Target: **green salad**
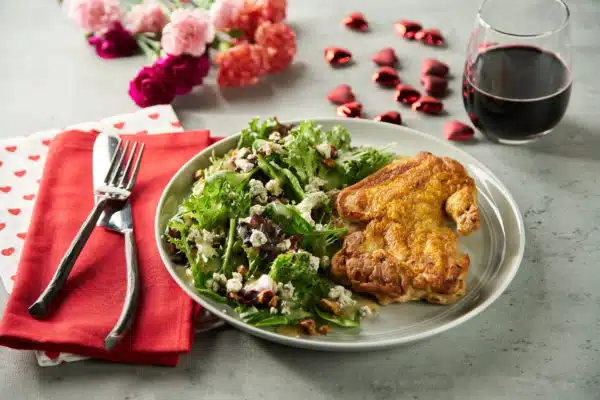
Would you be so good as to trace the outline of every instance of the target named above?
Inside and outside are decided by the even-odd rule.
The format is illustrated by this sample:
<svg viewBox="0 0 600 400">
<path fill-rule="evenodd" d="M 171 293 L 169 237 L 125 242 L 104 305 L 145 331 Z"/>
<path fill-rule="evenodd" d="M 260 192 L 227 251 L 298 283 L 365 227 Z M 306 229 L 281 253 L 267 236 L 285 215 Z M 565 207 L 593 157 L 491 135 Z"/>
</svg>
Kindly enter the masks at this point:
<svg viewBox="0 0 600 400">
<path fill-rule="evenodd" d="M 300 324 L 309 333 L 327 333 L 331 324 L 346 327 L 359 326 L 361 315 L 369 312 L 359 308 L 350 291 L 328 280 L 331 258 L 340 247 L 347 230 L 342 220 L 336 216 L 335 199 L 340 189 L 355 183 L 383 167 L 392 160 L 392 153 L 374 148 L 352 146 L 349 133 L 344 127 L 337 125 L 327 131 L 310 120 L 295 126 L 282 125 L 275 117 L 262 121 L 254 118 L 242 132 L 237 147 L 221 157 L 212 156 L 210 166 L 197 172 L 192 192 L 169 222 L 165 235 L 175 259 L 187 267 L 186 273 L 193 279 L 196 290 L 202 295 L 233 306 L 246 323 L 262 327 Z"/>
</svg>

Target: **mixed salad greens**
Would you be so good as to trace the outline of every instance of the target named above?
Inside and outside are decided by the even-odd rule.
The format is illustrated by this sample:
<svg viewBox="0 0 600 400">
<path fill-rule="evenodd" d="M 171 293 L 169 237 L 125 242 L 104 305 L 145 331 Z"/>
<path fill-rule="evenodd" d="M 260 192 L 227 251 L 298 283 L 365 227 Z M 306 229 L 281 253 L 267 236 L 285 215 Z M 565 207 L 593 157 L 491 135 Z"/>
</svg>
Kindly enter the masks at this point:
<svg viewBox="0 0 600 400">
<path fill-rule="evenodd" d="M 221 157 L 212 156 L 210 167 L 197 172 L 192 192 L 169 222 L 165 238 L 170 243 L 173 256 L 186 266 L 198 292 L 217 301 L 231 304 L 245 322 L 257 326 L 302 325 L 309 334 L 328 332 L 328 323 L 346 327 L 359 326 L 361 311 L 348 290 L 327 280 L 331 257 L 339 248 L 347 230 L 342 220 L 335 215 L 335 198 L 340 189 L 355 183 L 383 167 L 392 160 L 392 153 L 369 147 L 352 147 L 348 130 L 339 125 L 325 131 L 311 120 L 295 126 L 282 125 L 275 117 L 262 121 L 256 118 L 241 133 L 237 147 Z"/>
</svg>

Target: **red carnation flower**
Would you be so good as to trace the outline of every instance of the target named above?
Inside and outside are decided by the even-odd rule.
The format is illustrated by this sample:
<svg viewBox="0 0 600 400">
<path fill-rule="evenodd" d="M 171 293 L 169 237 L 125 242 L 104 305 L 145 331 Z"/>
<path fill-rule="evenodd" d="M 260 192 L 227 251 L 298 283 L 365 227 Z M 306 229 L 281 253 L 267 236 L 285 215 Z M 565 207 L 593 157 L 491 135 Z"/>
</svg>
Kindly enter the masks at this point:
<svg viewBox="0 0 600 400">
<path fill-rule="evenodd" d="M 295 32 L 287 25 L 283 23 L 277 23 L 263 22 L 257 29 L 255 35 L 256 44 L 263 46 L 267 49 L 267 54 L 269 67 L 268 72 L 276 72 L 281 71 L 287 67 L 293 60 L 296 53 L 296 39 Z"/>
<path fill-rule="evenodd" d="M 253 84 L 257 82 L 260 76 L 264 74 L 268 69 L 268 62 L 266 50 L 263 46 L 244 43 L 217 54 L 215 61 L 219 66 L 217 81 L 220 87 L 228 87 L 245 86 Z"/>
<path fill-rule="evenodd" d="M 286 17 L 287 0 L 261 0 L 260 2 L 262 5 L 262 14 L 265 19 L 271 22 L 275 23 L 282 22 Z"/>
<path fill-rule="evenodd" d="M 251 41 L 254 39 L 254 35 L 258 25 L 264 21 L 263 10 L 262 6 L 256 0 L 246 0 L 238 14 L 231 22 L 231 26 L 228 27 L 228 30 L 238 30 L 242 32 L 241 40 Z"/>
</svg>

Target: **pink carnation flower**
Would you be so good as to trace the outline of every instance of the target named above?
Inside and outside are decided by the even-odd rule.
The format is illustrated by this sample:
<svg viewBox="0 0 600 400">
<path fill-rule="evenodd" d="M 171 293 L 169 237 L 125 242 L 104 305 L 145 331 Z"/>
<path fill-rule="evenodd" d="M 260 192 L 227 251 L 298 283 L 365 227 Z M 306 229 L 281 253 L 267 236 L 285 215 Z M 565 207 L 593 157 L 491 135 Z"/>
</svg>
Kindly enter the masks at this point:
<svg viewBox="0 0 600 400">
<path fill-rule="evenodd" d="M 205 10 L 197 9 L 192 10 L 188 9 L 177 9 L 171 15 L 171 22 L 166 25 L 162 33 L 161 45 L 165 52 L 170 55 L 176 55 L 187 54 L 198 57 L 204 53 L 208 44 L 214 39 L 214 31 L 209 12 Z"/>
<path fill-rule="evenodd" d="M 75 19 L 81 28 L 89 32 L 102 34 L 111 28 L 115 23 L 120 22 L 123 14 L 121 9 L 117 0 L 77 0 L 71 6 L 69 12 L 69 17 Z"/>
<path fill-rule="evenodd" d="M 213 23 L 216 29 L 224 30 L 230 27 L 239 15 L 244 5 L 244 0 L 217 0 L 211 7 L 210 11 Z"/>
<path fill-rule="evenodd" d="M 168 19 L 160 5 L 152 1 L 147 1 L 143 3 L 133 6 L 131 10 L 127 13 L 125 21 L 127 29 L 134 34 L 143 33 L 160 33 L 168 22 Z"/>
</svg>

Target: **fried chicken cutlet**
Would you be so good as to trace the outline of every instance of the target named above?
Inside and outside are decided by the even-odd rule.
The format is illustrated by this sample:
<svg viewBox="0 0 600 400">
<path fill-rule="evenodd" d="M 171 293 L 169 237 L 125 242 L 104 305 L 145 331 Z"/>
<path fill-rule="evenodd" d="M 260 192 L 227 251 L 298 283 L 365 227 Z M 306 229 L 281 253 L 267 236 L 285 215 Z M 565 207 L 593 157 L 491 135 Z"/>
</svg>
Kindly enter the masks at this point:
<svg viewBox="0 0 600 400">
<path fill-rule="evenodd" d="M 351 288 L 355 291 L 374 295 L 381 304 L 422 299 L 432 303 L 451 304 L 466 293 L 466 278 L 470 262 L 469 256 L 458 249 L 458 235 L 445 222 L 446 215 L 455 222 L 457 232 L 464 237 L 480 227 L 480 218 L 476 200 L 477 195 L 474 181 L 460 163 L 449 158 L 441 158 L 422 151 L 414 157 L 402 159 L 394 162 L 359 182 L 342 190 L 336 199 L 336 208 L 341 218 L 360 224 L 365 228 L 353 232 L 346 237 L 340 251 L 333 256 L 331 273 L 334 280 Z"/>
</svg>

